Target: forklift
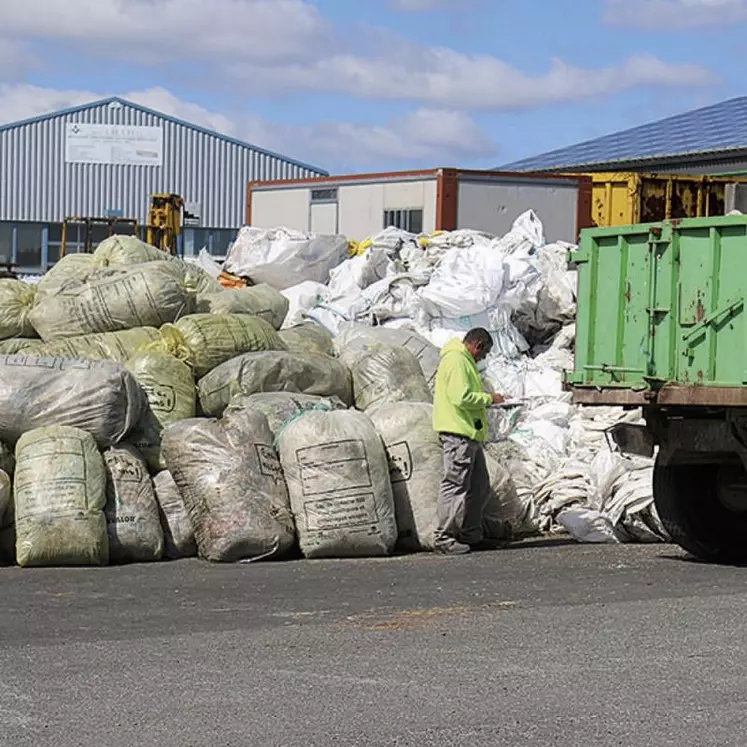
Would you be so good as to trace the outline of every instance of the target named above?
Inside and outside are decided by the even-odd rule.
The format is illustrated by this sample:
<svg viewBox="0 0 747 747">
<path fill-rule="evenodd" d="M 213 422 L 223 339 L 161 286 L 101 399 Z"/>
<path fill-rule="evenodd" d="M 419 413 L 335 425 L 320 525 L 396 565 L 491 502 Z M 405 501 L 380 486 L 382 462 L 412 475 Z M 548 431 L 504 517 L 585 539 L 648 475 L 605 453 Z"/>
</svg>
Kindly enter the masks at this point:
<svg viewBox="0 0 747 747">
<path fill-rule="evenodd" d="M 173 256 L 177 255 L 177 242 L 182 229 L 184 200 L 179 194 L 155 194 L 151 196 L 147 224 L 142 228 L 134 218 L 119 218 L 69 217 L 63 220 L 60 250 L 60 257 L 67 255 L 70 228 L 78 227 L 78 241 L 72 242 L 82 247 L 82 253 L 92 253 L 103 232 L 107 237 L 117 234 L 128 234 L 133 235 Z M 103 227 L 104 231 L 96 230 Z M 81 226 L 83 232 L 81 241 Z"/>
</svg>

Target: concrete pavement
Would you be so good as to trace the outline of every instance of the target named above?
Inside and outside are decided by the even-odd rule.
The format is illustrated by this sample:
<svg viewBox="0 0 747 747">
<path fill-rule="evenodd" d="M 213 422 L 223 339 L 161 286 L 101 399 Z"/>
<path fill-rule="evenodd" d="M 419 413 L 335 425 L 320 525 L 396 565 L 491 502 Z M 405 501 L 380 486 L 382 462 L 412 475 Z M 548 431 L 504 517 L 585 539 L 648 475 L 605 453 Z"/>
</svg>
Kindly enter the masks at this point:
<svg viewBox="0 0 747 747">
<path fill-rule="evenodd" d="M 743 631 L 747 608 L 747 570 L 693 563 L 672 546 L 584 546 L 563 542 L 533 542 L 507 550 L 455 558 L 424 555 L 401 558 L 224 565 L 193 561 L 95 569 L 0 569 L 0 744 L 15 746 L 302 747 L 345 745 L 408 747 L 435 745 L 696 745 L 700 747 L 743 745 L 747 740 L 747 646 Z"/>
</svg>

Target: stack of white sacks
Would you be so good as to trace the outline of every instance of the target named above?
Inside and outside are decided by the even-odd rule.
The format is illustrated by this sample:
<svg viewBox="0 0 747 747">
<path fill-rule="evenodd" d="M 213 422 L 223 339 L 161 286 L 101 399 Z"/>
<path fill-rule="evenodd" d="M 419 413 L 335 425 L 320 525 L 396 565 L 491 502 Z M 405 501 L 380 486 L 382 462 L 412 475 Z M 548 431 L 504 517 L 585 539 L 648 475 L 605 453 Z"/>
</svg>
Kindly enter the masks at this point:
<svg viewBox="0 0 747 747">
<path fill-rule="evenodd" d="M 477 325 L 491 330 L 496 348 L 483 366 L 486 388 L 500 391 L 518 404 L 517 408 L 501 408 L 492 414 L 491 450 L 508 468 L 521 508 L 509 514 L 514 534 L 566 531 L 582 542 L 662 541 L 667 536 L 656 514 L 652 496 L 652 460 L 626 457 L 611 450 L 604 431 L 619 421 L 640 422 L 641 412 L 607 407 L 578 407 L 571 404 L 571 395 L 561 389 L 562 371 L 573 367 L 576 302 L 576 273 L 568 269 L 568 256 L 576 247 L 562 242 L 546 243 L 542 223 L 531 210 L 517 218 L 511 231 L 501 238 L 468 229 L 419 237 L 390 227 L 359 246 L 357 255 L 332 268 L 327 284 L 296 274 L 297 284 L 281 290 L 291 303 L 285 327 L 313 320 L 337 338 L 353 324 L 414 332 L 437 348 Z M 252 274 L 257 268 L 245 266 L 254 249 L 239 236 L 226 267 Z M 283 237 L 275 235 L 278 245 L 284 245 Z M 280 249 L 275 259 L 283 263 Z"/>
</svg>

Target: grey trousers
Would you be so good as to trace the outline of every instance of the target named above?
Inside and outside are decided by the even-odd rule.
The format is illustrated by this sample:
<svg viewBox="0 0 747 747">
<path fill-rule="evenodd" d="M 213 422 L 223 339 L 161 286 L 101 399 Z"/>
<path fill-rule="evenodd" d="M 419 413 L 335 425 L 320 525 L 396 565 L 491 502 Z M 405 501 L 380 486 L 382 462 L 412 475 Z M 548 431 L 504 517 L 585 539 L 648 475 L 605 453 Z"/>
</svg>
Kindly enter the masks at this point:
<svg viewBox="0 0 747 747">
<path fill-rule="evenodd" d="M 439 524 L 434 537 L 435 545 L 451 544 L 455 541 L 467 544 L 473 544 L 481 541 L 483 537 L 482 518 L 490 496 L 490 480 L 483 450 L 481 444 L 465 437 L 441 433 L 440 437 L 443 447 L 444 474 L 439 493 L 437 511 Z"/>
</svg>

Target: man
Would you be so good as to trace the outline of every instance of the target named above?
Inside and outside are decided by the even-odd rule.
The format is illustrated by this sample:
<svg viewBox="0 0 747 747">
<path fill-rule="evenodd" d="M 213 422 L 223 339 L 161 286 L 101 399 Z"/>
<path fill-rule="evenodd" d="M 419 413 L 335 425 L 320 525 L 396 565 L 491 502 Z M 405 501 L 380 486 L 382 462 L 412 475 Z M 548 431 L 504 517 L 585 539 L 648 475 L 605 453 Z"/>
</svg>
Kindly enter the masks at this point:
<svg viewBox="0 0 747 747">
<path fill-rule="evenodd" d="M 505 401 L 501 395 L 485 393 L 477 365 L 492 349 L 493 341 L 488 331 L 480 327 L 469 331 L 461 342 L 455 339 L 443 347 L 436 377 L 433 418 L 433 427 L 440 437 L 443 446 L 444 472 L 438 500 L 438 527 L 435 534 L 435 549 L 439 554 L 462 555 L 483 546 L 482 518 L 490 493 L 490 482 L 482 446 L 487 436 L 487 406 Z"/>
</svg>

